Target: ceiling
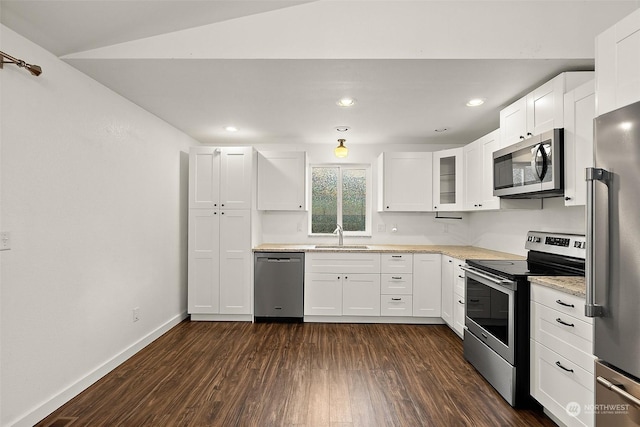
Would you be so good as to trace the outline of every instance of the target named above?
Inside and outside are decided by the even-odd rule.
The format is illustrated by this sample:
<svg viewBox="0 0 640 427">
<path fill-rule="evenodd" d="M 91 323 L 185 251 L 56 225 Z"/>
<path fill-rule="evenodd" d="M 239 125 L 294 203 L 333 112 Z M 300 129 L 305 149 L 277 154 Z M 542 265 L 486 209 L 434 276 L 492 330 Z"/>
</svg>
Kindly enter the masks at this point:
<svg viewBox="0 0 640 427">
<path fill-rule="evenodd" d="M 242 143 L 333 143 L 342 136 L 350 143 L 464 144 L 499 127 L 499 110 L 561 71 L 594 69 L 594 36 L 637 8 L 637 1 L 458 1 L 396 0 L 376 1 L 326 0 L 322 1 L 120 0 L 0 0 L 1 23 L 43 47 L 66 62 L 205 144 Z M 356 105 L 348 108 L 336 106 L 336 101 L 345 96 L 355 97 Z M 487 98 L 483 106 L 471 108 L 464 104 L 472 97 Z M 338 125 L 351 127 L 344 135 L 334 130 Z M 225 132 L 227 124 L 240 128 L 236 133 Z M 24 58 L 37 64 L 37 58 Z M 19 57 L 21 52 L 6 52 Z"/>
</svg>

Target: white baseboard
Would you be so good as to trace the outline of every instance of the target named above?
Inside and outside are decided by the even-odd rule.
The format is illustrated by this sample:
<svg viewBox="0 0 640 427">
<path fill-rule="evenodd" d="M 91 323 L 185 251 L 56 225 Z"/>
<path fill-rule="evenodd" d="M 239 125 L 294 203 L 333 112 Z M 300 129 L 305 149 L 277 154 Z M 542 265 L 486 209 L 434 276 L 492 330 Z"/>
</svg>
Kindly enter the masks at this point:
<svg viewBox="0 0 640 427">
<path fill-rule="evenodd" d="M 86 375 L 76 382 L 52 397 L 38 405 L 32 410 L 26 414 L 8 423 L 7 426 L 20 427 L 31 427 L 46 417 L 79 394 L 101 378 L 123 363 L 142 349 L 185 319 L 187 318 L 187 312 L 177 315 L 166 322 Z"/>
</svg>

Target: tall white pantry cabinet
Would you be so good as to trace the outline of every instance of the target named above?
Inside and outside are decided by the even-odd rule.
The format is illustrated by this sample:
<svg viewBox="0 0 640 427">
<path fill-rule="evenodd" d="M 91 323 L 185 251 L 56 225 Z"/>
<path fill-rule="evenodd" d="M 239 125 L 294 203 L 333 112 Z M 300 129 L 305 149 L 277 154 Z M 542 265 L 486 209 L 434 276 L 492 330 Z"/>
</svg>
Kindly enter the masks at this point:
<svg viewBox="0 0 640 427">
<path fill-rule="evenodd" d="M 189 154 L 189 219 L 188 242 L 188 312 L 193 320 L 251 320 L 251 212 L 253 151 L 252 147 L 192 147 Z"/>
</svg>

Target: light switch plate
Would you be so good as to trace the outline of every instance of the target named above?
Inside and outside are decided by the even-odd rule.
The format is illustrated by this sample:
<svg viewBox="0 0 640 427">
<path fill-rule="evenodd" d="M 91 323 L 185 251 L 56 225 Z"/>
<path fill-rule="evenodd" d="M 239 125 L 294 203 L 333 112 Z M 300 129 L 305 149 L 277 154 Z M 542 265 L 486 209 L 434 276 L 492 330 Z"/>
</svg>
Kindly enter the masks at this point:
<svg viewBox="0 0 640 427">
<path fill-rule="evenodd" d="M 0 232 L 0 250 L 10 250 L 11 248 L 11 237 L 9 232 Z"/>
</svg>

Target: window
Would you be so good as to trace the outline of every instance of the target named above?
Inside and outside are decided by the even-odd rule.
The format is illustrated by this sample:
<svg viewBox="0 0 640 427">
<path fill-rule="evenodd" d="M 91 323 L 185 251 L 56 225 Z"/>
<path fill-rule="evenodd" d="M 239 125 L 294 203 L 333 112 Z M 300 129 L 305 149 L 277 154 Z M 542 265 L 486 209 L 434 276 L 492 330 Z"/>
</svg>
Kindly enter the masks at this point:
<svg viewBox="0 0 640 427">
<path fill-rule="evenodd" d="M 311 205 L 310 226 L 311 234 L 330 234 L 334 232 L 337 224 L 341 224 L 346 235 L 359 235 L 363 236 L 370 235 L 370 166 L 356 165 L 320 165 L 311 167 Z"/>
</svg>

